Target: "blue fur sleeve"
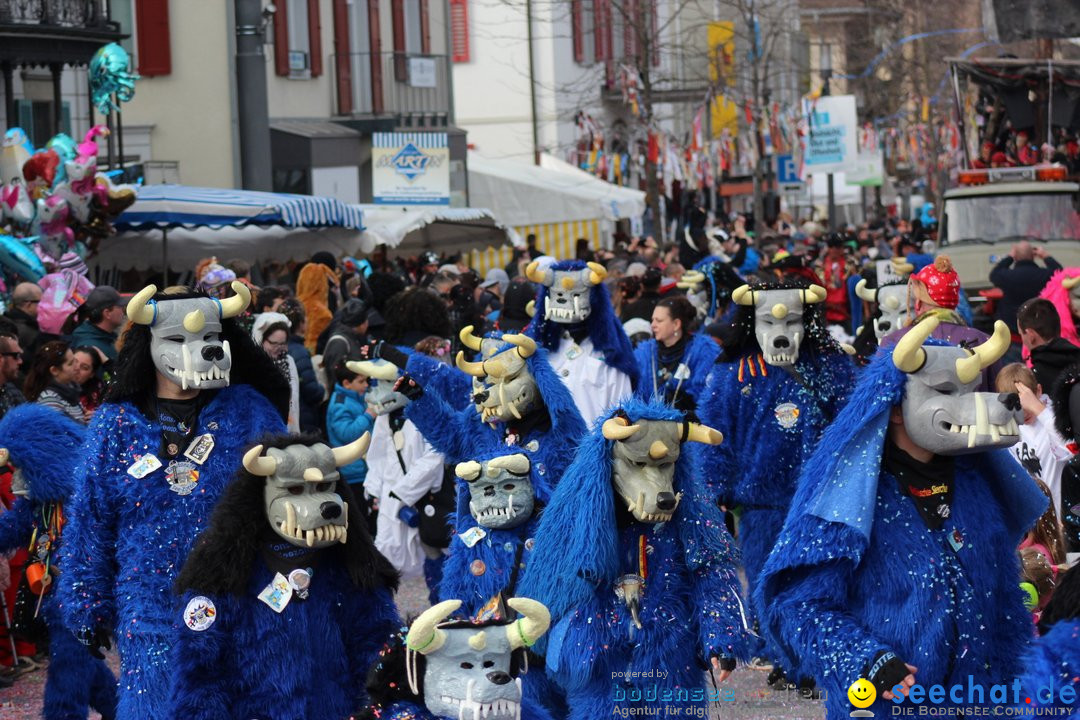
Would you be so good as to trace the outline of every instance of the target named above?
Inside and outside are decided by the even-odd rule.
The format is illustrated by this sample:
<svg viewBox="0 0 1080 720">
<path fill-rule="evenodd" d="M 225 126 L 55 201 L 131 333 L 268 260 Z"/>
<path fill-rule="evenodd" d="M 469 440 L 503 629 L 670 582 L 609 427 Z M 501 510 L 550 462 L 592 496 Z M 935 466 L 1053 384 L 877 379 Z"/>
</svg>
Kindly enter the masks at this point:
<svg viewBox="0 0 1080 720">
<path fill-rule="evenodd" d="M 470 424 L 467 420 L 463 422 L 465 413 L 477 414 L 471 407 L 458 412 L 436 393 L 428 393 L 425 387 L 425 392 L 418 398 L 406 406 L 405 415 L 416 427 L 432 447 L 442 454 L 448 463 L 458 462 L 467 456 L 472 445 L 469 434 Z"/>
<path fill-rule="evenodd" d="M 98 411 L 91 423 L 81 453 L 83 457 L 75 472 L 75 488 L 67 510 L 68 523 L 64 529 L 61 565 L 64 569 L 58 593 L 65 624 L 76 633 L 102 626 L 112 629 L 115 618 L 113 590 L 116 572 L 115 489 L 111 478 L 104 471 L 110 458 L 120 454 L 114 425 L 120 423 L 123 410 L 119 405 L 105 404 Z"/>
<path fill-rule="evenodd" d="M 28 546 L 32 532 L 33 524 L 34 503 L 24 498 L 18 498 L 10 510 L 0 515 L 0 552 L 7 552 L 22 547 Z"/>
<path fill-rule="evenodd" d="M 702 476 L 706 485 L 713 491 L 715 497 L 729 502 L 733 496 L 737 479 L 734 475 L 737 429 L 732 423 L 737 420 L 738 388 L 735 375 L 728 364 L 716 364 L 708 376 L 705 388 L 698 402 L 698 415 L 702 423 L 721 432 L 726 437 L 720 445 L 704 447 L 702 451 Z"/>
<path fill-rule="evenodd" d="M 402 623 L 390 592 L 383 587 L 371 593 L 360 593 L 353 590 L 346 595 L 352 602 L 343 603 L 340 609 L 339 623 L 345 634 L 345 642 L 351 677 L 351 686 L 355 693 L 352 706 L 358 708 L 367 704 L 366 681 L 368 671 L 374 663 L 381 648 L 390 636 Z"/>
<path fill-rule="evenodd" d="M 640 379 L 636 387 L 635 396 L 644 401 L 653 399 L 655 358 L 656 354 L 656 340 L 649 340 L 638 345 L 633 352 Z"/>
<path fill-rule="evenodd" d="M 1060 693 L 1064 688 L 1071 687 L 1075 697 L 1080 694 L 1080 619 L 1075 618 L 1060 620 L 1044 635 L 1038 639 L 1025 654 L 1022 666 L 1026 669 L 1021 679 L 1021 686 L 1031 697 L 1032 705 L 1021 702 L 1021 706 L 1026 708 L 1051 706 L 1075 711 L 1075 705 L 1065 706 Z M 1053 702 L 1048 702 L 1051 698 L 1043 687 L 1053 688 Z"/>
<path fill-rule="evenodd" d="M 234 693 L 230 686 L 235 673 L 229 662 L 231 643 L 230 618 L 237 617 L 241 610 L 232 598 L 213 597 L 217 612 L 216 621 L 202 632 L 189 629 L 181 623 L 178 628 L 172 656 L 174 682 L 170 717 L 204 720 L 231 720 L 230 709 Z M 198 593 L 188 592 L 179 607 L 184 607 Z"/>
<path fill-rule="evenodd" d="M 764 568 L 757 596 L 758 606 L 763 608 L 762 631 L 770 636 L 787 657 L 788 666 L 797 668 L 800 675 L 811 675 L 823 682 L 830 697 L 841 697 L 878 652 L 889 648 L 875 636 L 872 629 L 863 626 L 847 611 L 849 586 L 860 558 L 866 547 L 866 539 L 852 528 L 842 524 L 830 522 L 793 510 Z"/>
<path fill-rule="evenodd" d="M 423 387 L 426 393 L 433 393 L 453 408 L 459 410 L 467 405 L 471 394 L 472 381 L 470 376 L 454 367 L 419 352 L 412 352 L 409 357 L 405 370 Z"/>
</svg>

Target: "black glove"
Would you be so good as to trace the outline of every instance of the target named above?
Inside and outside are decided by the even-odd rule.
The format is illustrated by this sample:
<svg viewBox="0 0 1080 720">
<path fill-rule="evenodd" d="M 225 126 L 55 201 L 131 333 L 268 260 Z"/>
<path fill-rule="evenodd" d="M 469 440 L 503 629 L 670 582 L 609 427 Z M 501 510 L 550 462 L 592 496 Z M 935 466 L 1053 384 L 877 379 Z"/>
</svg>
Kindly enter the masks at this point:
<svg viewBox="0 0 1080 720">
<path fill-rule="evenodd" d="M 359 351 L 360 359 L 367 360 L 384 359 L 403 369 L 408 361 L 408 355 L 393 345 L 384 341 L 378 341 L 362 346 Z"/>
<path fill-rule="evenodd" d="M 395 383 L 394 390 L 402 394 L 410 401 L 414 401 L 422 396 L 424 391 L 422 386 L 412 377 L 406 373 L 401 376 Z"/>
<path fill-rule="evenodd" d="M 105 658 L 103 650 L 107 650 L 111 649 L 111 641 L 109 631 L 104 627 L 99 625 L 92 629 L 83 628 L 76 636 L 80 643 L 86 646 L 91 655 L 96 658 L 102 660 Z"/>
<path fill-rule="evenodd" d="M 718 659 L 720 670 L 731 672 L 736 669 L 737 662 L 735 657 L 713 655 L 710 659 L 710 666 L 712 657 Z"/>
<path fill-rule="evenodd" d="M 864 669 L 863 676 L 873 684 L 879 697 L 886 692 L 890 692 L 908 676 L 911 672 L 903 661 L 894 653 L 883 649 L 875 655 L 873 661 Z"/>
</svg>

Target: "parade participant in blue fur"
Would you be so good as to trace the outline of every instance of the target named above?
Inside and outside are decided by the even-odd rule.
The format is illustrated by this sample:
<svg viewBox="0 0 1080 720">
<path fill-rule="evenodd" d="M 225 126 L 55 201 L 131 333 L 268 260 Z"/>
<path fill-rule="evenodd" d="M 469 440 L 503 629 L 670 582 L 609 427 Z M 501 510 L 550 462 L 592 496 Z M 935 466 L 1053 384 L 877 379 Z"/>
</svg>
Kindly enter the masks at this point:
<svg viewBox="0 0 1080 720">
<path fill-rule="evenodd" d="M 507 600 L 508 607 L 523 617 L 477 622 L 466 620 L 447 620 L 462 604 L 457 600 L 447 600 L 428 609 L 413 622 L 411 628 L 402 628 L 380 652 L 369 676 L 367 688 L 373 704 L 357 716 L 359 720 L 522 720 L 551 720 L 552 716 L 525 696 L 521 676 L 528 675 L 528 662 L 524 653 L 548 630 L 551 616 L 543 605 L 525 597 L 514 597 Z"/>
<path fill-rule="evenodd" d="M 215 720 L 344 718 L 367 703 L 364 680 L 380 649 L 400 624 L 392 595 L 398 584 L 397 572 L 375 548 L 341 468 L 363 457 L 371 438 L 369 432 L 347 445 L 332 449 L 312 435 L 271 436 L 244 454 L 243 468 L 214 509 L 208 529 L 200 535 L 177 580 L 175 590 L 183 595 L 177 617 L 183 619 L 173 651 L 174 686 L 170 717 Z"/>
<path fill-rule="evenodd" d="M 10 463 L 16 467 L 11 490 L 18 498 L 10 511 L 0 515 L 0 553 L 29 546 L 32 563 L 26 570 L 31 592 L 40 598 L 35 614 L 39 613 L 49 633 L 49 660 L 44 692 L 43 717 L 47 720 L 86 719 L 92 706 L 106 720 L 116 717 L 116 678 L 103 660 L 94 657 L 63 625 L 53 584 L 60 570 L 57 560 L 64 537 L 64 512 L 76 488 L 72 473 L 85 432 L 84 428 L 53 409 L 38 405 L 22 405 L 11 410 L 0 421 L 0 465 Z"/>
<path fill-rule="evenodd" d="M 677 286 L 686 291 L 688 299 L 702 317 L 706 324 L 726 316 L 730 305 L 731 293 L 745 282 L 736 270 L 724 257 L 712 255 L 704 258 L 683 274 L 682 278 L 678 281 Z"/>
<path fill-rule="evenodd" d="M 1080 693 L 1080 566 L 1075 566 L 1061 576 L 1039 622 L 1040 636 L 1029 649 L 1022 661 L 1023 673 L 1020 685 L 1032 703 L 1022 703 L 1025 708 L 1056 707 L 1060 716 L 1076 720 L 1080 715 L 1074 700 Z M 1051 688 L 1052 697 L 1046 694 L 1045 687 Z M 1064 702 L 1067 697 L 1073 698 L 1069 703 Z M 1026 710 L 1015 714 L 1027 714 Z"/>
<path fill-rule="evenodd" d="M 704 423 L 725 433 L 725 443 L 703 451 L 703 468 L 715 495 L 729 509 L 741 507 L 738 538 L 751 595 L 764 562 L 781 528 L 802 465 L 815 446 L 823 430 L 840 409 L 854 380 L 854 366 L 825 329 L 822 306 L 826 290 L 814 284 L 772 284 L 737 288 L 732 297 L 739 308 L 734 321 L 732 340 L 725 348 L 725 361 L 715 365 L 703 397 L 699 400 L 698 413 Z M 753 666 L 766 670 L 773 653 L 755 641 Z M 780 677 L 780 670 L 774 668 L 773 681 Z"/>
<path fill-rule="evenodd" d="M 283 432 L 289 397 L 286 380 L 234 319 L 244 311 L 251 297 L 246 287 L 235 281 L 235 296 L 220 300 L 195 292 L 162 292 L 150 285 L 131 299 L 126 311 L 133 324 L 125 333 L 112 386 L 89 427 L 76 477 L 77 491 L 68 514 L 60 598 L 66 624 L 97 654 L 114 634 L 121 660 L 117 718 L 128 720 L 168 717 L 168 701 L 176 675 L 168 657 L 180 617 L 171 585 L 197 535 L 204 528 L 213 507 L 239 466 L 242 450 L 263 433 Z"/>
<path fill-rule="evenodd" d="M 528 453 L 536 473 L 550 477 L 550 485 L 554 486 L 571 460 L 578 441 L 585 432 L 585 425 L 569 392 L 547 360 L 547 353 L 530 338 L 520 334 L 491 335 L 485 338 L 474 336 L 470 325 L 461 331 L 460 338 L 465 346 L 479 353 L 479 361 L 467 361 L 461 351 L 456 358 L 457 367 L 472 378 L 472 407 L 457 409 L 437 393 L 430 393 L 409 371 L 400 377 L 394 388 L 412 400 L 406 410 L 406 417 L 413 422 L 427 441 L 451 464 L 470 460 L 476 448 L 503 445 L 514 447 Z M 439 362 L 414 352 L 407 360 L 409 366 Z M 547 496 L 539 496 L 540 501 L 547 502 Z"/>
<path fill-rule="evenodd" d="M 662 298 L 654 309 L 651 325 L 654 339 L 639 345 L 634 352 L 643 380 L 639 383 L 636 395 L 646 401 L 655 399 L 685 412 L 696 411 L 698 398 L 704 390 L 707 378 L 721 352 L 720 346 L 709 336 L 692 330 L 697 315 L 693 306 L 684 296 Z"/>
<path fill-rule="evenodd" d="M 640 372 L 629 340 L 614 312 L 609 293 L 604 283 L 608 271 L 598 263 L 567 260 L 553 263 L 542 270 L 537 260 L 526 266 L 526 277 L 539 286 L 535 307 L 536 315 L 524 332 L 547 350 L 549 362 L 568 388 L 583 418 L 589 423 L 618 401 L 628 396 L 638 387 Z"/>
<path fill-rule="evenodd" d="M 589 432 L 544 512 L 520 592 L 544 603 L 552 611 L 553 627 L 546 641 L 546 672 L 566 691 L 570 719 L 581 720 L 609 717 L 623 709 L 655 715 L 681 691 L 689 693 L 688 713 L 706 709 L 704 690 L 706 668 L 718 670 L 722 681 L 745 654 L 745 632 L 740 605 L 736 550 L 718 510 L 698 483 L 699 474 L 686 442 L 720 443 L 720 432 L 685 420 L 683 414 L 664 406 L 631 399 L 623 402 Z"/>
<path fill-rule="evenodd" d="M 1016 442 L 1022 415 L 1017 395 L 977 392 L 983 370 L 999 359 L 1009 347 L 1009 330 L 1000 320 L 990 341 L 968 350 L 929 337 L 939 321 L 935 316 L 918 323 L 889 351 L 883 348 L 864 372 L 846 407 L 826 431 L 817 450 L 804 465 L 787 520 L 757 584 L 763 629 L 784 655 L 787 665 L 813 676 L 825 693 L 828 716 L 849 714 L 848 689 L 861 678 L 874 687 L 877 700 L 869 709 L 878 717 L 888 714 L 889 700 L 913 686 L 983 685 L 1011 682 L 1020 669 L 1020 658 L 1032 635 L 1031 618 L 1024 606 L 1015 547 L 1046 508 L 1046 498 L 1004 448 Z M 946 697 L 940 709 L 956 704 L 956 698 Z"/>
</svg>

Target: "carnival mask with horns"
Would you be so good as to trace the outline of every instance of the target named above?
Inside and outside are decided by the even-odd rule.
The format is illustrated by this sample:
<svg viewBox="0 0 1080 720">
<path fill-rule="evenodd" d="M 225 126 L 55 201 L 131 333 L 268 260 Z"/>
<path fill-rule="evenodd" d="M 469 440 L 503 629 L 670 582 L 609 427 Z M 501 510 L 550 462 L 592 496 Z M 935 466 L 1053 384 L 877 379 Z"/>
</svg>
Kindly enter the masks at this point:
<svg viewBox="0 0 1080 720">
<path fill-rule="evenodd" d="M 265 512 L 272 528 L 279 536 L 299 547 L 320 548 L 347 542 L 348 520 L 348 505 L 335 490 L 340 477 L 337 469 L 363 458 L 370 442 L 370 433 L 364 433 L 359 439 L 343 447 L 331 448 L 321 443 L 310 445 L 297 444 L 281 448 L 272 448 L 263 453 L 264 445 L 253 446 L 243 457 L 243 466 L 250 474 L 265 478 L 264 499 Z"/>
<path fill-rule="evenodd" d="M 882 286 L 878 288 L 868 288 L 866 279 L 860 279 L 855 288 L 856 294 L 861 300 L 877 304 L 880 311 L 879 316 L 873 319 L 873 327 L 875 336 L 879 342 L 889 333 L 906 325 L 909 317 L 907 301 L 908 287 L 906 283 L 895 283 Z"/>
<path fill-rule="evenodd" d="M 526 275 L 530 281 L 548 287 L 542 319 L 565 324 L 582 322 L 588 318 L 591 312 L 590 294 L 592 287 L 603 282 L 607 276 L 607 271 L 604 266 L 594 262 L 588 262 L 585 268 L 568 270 L 557 270 L 550 268 L 543 270 L 539 268 L 539 261 L 533 261 L 526 268 Z"/>
<path fill-rule="evenodd" d="M 469 510 L 481 527 L 493 529 L 510 529 L 521 525 L 531 518 L 534 507 L 534 492 L 530 474 L 531 463 L 528 456 L 522 453 L 516 453 L 479 461 L 466 461 L 456 465 L 455 474 L 467 483 L 470 495 Z"/>
<path fill-rule="evenodd" d="M 738 305 L 754 307 L 754 329 L 756 338 L 766 363 L 776 366 L 792 366 L 797 362 L 801 341 L 805 335 L 803 317 L 804 305 L 823 302 L 826 297 L 826 289 L 814 283 L 805 289 L 791 288 L 778 288 L 753 291 L 747 284 L 733 290 L 732 298 Z"/>
<path fill-rule="evenodd" d="M 424 655 L 423 696 L 427 710 L 434 716 L 456 718 L 460 720 L 520 720 L 522 696 L 521 680 L 513 675 L 512 655 L 518 649 L 531 647 L 550 627 L 550 613 L 544 605 L 529 598 L 515 597 L 506 603 L 523 616 L 509 623 L 473 625 L 466 622 L 443 622 L 462 605 L 461 600 L 447 600 L 428 609 L 413 622 L 405 640 L 407 652 Z M 420 693 L 415 662 L 408 662 L 408 681 L 413 694 Z"/>
<path fill-rule="evenodd" d="M 365 403 L 374 410 L 377 415 L 387 415 L 407 405 L 409 401 L 407 397 L 393 388 L 399 375 L 399 369 L 395 364 L 383 359 L 359 361 L 347 361 L 346 366 L 350 371 L 371 378 L 370 386 L 364 396 Z"/>
<path fill-rule="evenodd" d="M 1080 316 L 1080 275 L 1070 277 L 1062 277 L 1062 285 L 1069 295 L 1070 309 L 1073 316 Z"/>
<path fill-rule="evenodd" d="M 200 390 L 220 388 L 228 385 L 232 361 L 229 343 L 221 340 L 222 320 L 240 315 L 247 307 L 251 298 L 248 288 L 240 282 L 232 282 L 234 296 L 221 300 L 204 296 L 152 299 L 157 292 L 157 287 L 151 284 L 131 298 L 126 313 L 133 323 L 149 326 L 151 333 L 150 350 L 155 368 L 165 377 L 185 390 L 192 388 Z"/>
<path fill-rule="evenodd" d="M 465 346 L 480 353 L 480 360 L 474 362 L 466 361 L 463 352 L 459 352 L 456 358 L 457 367 L 473 377 L 473 402 L 483 421 L 488 423 L 505 422 L 523 418 L 532 408 L 539 396 L 536 382 L 525 361 L 536 352 L 537 346 L 534 340 L 522 334 L 504 334 L 500 340 L 495 338 L 481 338 L 472 334 L 473 326 L 469 325 L 462 329 L 459 336 Z"/>
<path fill-rule="evenodd" d="M 985 342 L 971 349 L 948 345 L 923 345 L 940 322 L 936 317 L 930 316 L 918 323 L 903 336 L 892 351 L 893 364 L 908 375 L 901 407 L 904 428 L 915 444 L 936 454 L 957 455 L 1010 446 L 1018 440 L 1022 412 L 1017 394 L 976 392 L 984 370 L 1003 356 L 1010 344 L 1010 332 L 1001 320 L 995 323 L 994 334 Z"/>
<path fill-rule="evenodd" d="M 612 440 L 613 484 L 615 491 L 627 505 L 629 511 L 638 522 L 659 523 L 671 520 L 681 498 L 674 490 L 675 463 L 679 460 L 682 442 L 693 441 L 714 445 L 721 444 L 723 437 L 719 431 L 697 423 L 642 419 L 632 423 L 624 414 L 617 414 L 603 423 L 602 434 L 608 440 Z"/>
</svg>

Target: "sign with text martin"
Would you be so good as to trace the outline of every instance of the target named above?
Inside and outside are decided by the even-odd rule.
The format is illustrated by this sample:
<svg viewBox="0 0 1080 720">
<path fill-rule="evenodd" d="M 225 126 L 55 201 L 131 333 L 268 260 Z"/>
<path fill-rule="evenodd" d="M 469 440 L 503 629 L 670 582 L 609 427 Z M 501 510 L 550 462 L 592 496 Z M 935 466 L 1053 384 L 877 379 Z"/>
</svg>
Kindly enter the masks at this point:
<svg viewBox="0 0 1080 720">
<path fill-rule="evenodd" d="M 857 163 L 857 118 L 855 97 L 851 95 L 819 97 L 815 100 L 804 100 L 804 114 L 808 119 L 804 160 L 804 174 L 845 172 Z"/>
<path fill-rule="evenodd" d="M 447 133 L 374 133 L 372 147 L 372 178 L 373 200 L 375 204 L 402 205 L 448 205 L 450 192 L 449 153 Z"/>
</svg>

